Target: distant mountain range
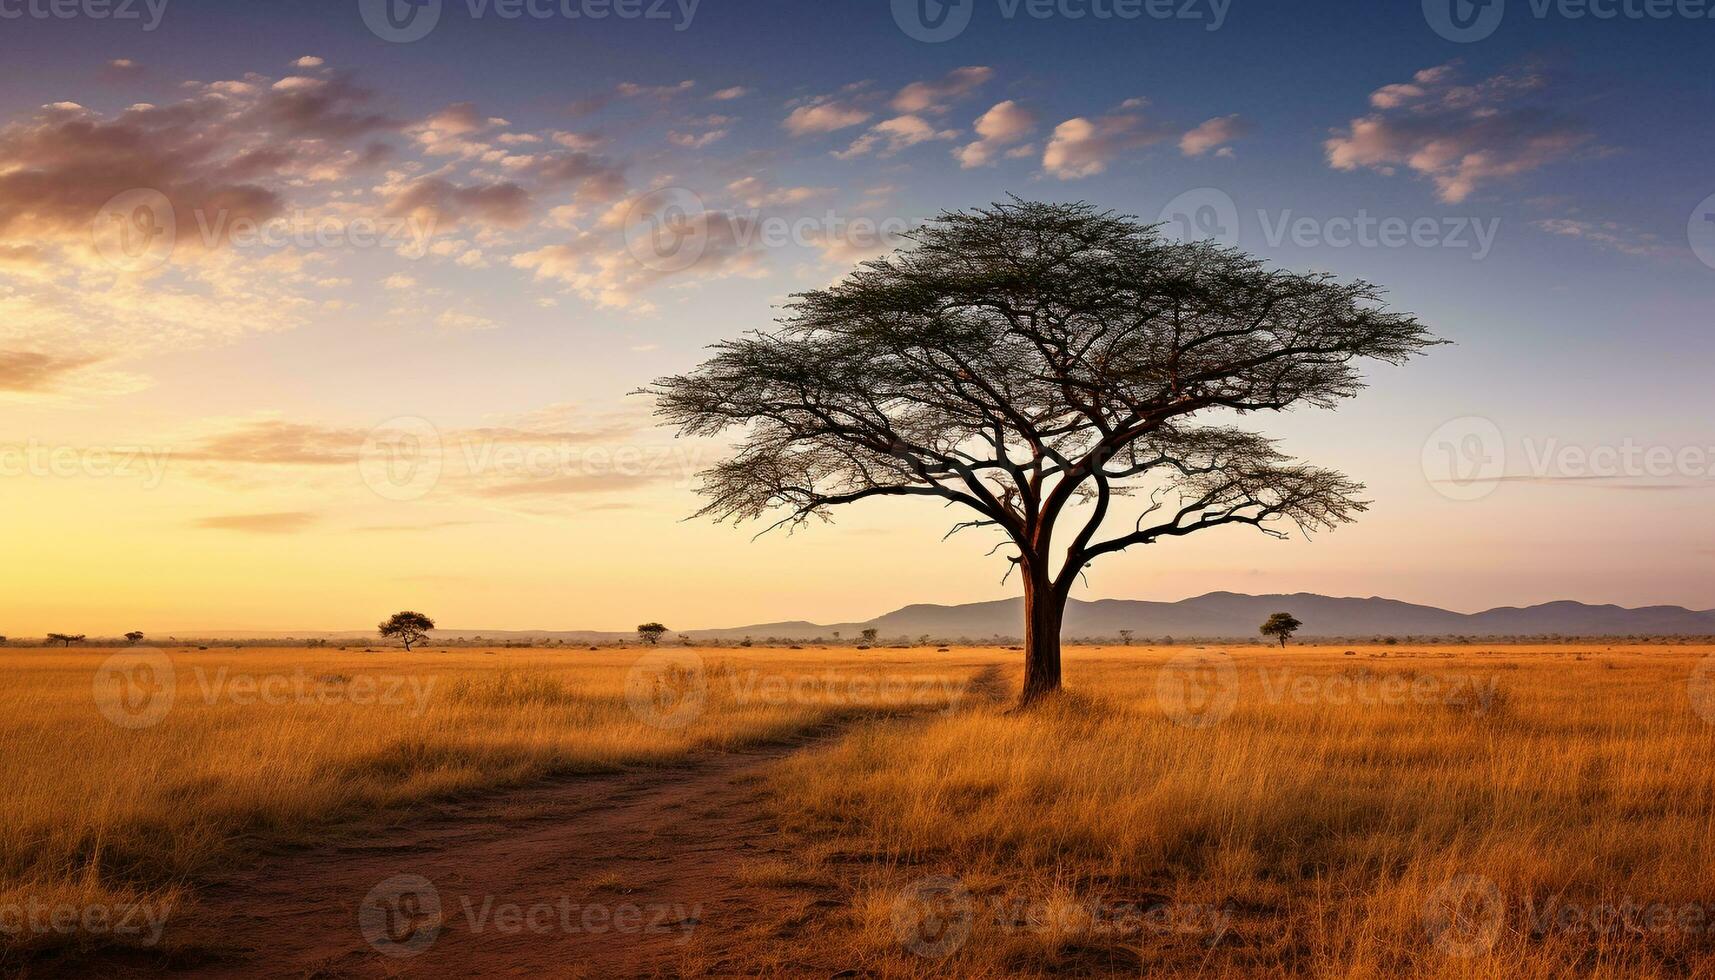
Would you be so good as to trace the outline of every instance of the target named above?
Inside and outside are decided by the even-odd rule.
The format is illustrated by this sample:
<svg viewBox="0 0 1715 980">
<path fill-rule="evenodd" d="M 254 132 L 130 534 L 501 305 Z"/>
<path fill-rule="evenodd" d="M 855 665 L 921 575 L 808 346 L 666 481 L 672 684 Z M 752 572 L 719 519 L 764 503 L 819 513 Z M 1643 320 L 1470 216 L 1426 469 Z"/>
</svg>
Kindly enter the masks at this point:
<svg viewBox="0 0 1715 980">
<path fill-rule="evenodd" d="M 1256 636 L 1258 626 L 1274 611 L 1288 611 L 1305 624 L 1299 636 L 1356 637 L 1399 635 L 1540 636 L 1715 635 L 1715 610 L 1696 611 L 1669 604 L 1636 608 L 1559 601 L 1524 607 L 1503 607 L 1467 614 L 1385 598 L 1339 598 L 1307 593 L 1262 595 L 1215 592 L 1176 602 L 1111 599 L 1069 602 L 1064 632 L 1067 637 L 1114 637 L 1120 629 L 1132 629 L 1138 639 L 1172 636 L 1178 639 Z M 868 621 L 824 624 L 795 620 L 730 628 L 681 630 L 697 639 L 775 638 L 789 640 L 857 636 L 864 628 L 876 628 L 884 639 L 928 635 L 938 639 L 1016 637 L 1022 633 L 1022 599 L 955 605 L 912 604 Z M 571 642 L 597 642 L 634 637 L 631 632 L 524 630 L 436 630 L 435 637 L 450 639 L 480 638 L 496 642 L 555 639 Z M 373 636 L 362 631 L 309 631 L 291 634 L 299 638 L 336 638 Z M 216 634 L 190 631 L 180 636 L 259 636 L 232 632 Z"/>
</svg>

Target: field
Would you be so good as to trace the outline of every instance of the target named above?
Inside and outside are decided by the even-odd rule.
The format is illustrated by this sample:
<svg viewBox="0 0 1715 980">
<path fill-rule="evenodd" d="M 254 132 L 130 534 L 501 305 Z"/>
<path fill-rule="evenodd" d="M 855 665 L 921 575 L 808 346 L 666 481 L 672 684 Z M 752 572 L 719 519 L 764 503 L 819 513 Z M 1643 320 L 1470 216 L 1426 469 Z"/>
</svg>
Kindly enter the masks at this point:
<svg viewBox="0 0 1715 980">
<path fill-rule="evenodd" d="M 141 947 L 128 966 L 193 962 L 209 953 L 196 924 L 219 911 L 201 897 L 251 861 L 462 799 L 499 799 L 574 773 L 641 773 L 625 792 L 655 792 L 732 749 L 771 746 L 754 804 L 776 846 L 736 851 L 720 896 L 749 896 L 739 930 L 712 906 L 679 941 L 648 949 L 654 972 L 896 976 L 1072 974 L 1393 977 L 1701 976 L 1715 971 L 1715 769 L 1715 682 L 1701 646 L 1422 646 L 1083 647 L 1067 650 L 1067 695 L 1036 711 L 1011 711 L 1019 653 L 1003 649 L 678 649 L 484 649 L 6 650 L 0 717 L 9 818 L 0 827 L 0 964 L 13 971 Z M 704 851 L 721 849 L 726 781 L 707 782 Z M 355 975 L 384 972 L 343 910 L 334 923 L 371 960 L 344 960 Z"/>
</svg>

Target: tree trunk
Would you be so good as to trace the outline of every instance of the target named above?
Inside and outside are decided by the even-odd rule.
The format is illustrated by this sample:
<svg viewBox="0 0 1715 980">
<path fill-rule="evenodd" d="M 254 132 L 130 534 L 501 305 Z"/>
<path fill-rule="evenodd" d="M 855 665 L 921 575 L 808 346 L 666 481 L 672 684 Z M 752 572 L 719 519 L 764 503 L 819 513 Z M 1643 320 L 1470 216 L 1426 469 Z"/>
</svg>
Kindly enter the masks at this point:
<svg viewBox="0 0 1715 980">
<path fill-rule="evenodd" d="M 1024 597 L 1026 666 L 1020 705 L 1026 706 L 1061 688 L 1061 629 L 1066 598 L 1042 575 L 1026 575 Z"/>
</svg>

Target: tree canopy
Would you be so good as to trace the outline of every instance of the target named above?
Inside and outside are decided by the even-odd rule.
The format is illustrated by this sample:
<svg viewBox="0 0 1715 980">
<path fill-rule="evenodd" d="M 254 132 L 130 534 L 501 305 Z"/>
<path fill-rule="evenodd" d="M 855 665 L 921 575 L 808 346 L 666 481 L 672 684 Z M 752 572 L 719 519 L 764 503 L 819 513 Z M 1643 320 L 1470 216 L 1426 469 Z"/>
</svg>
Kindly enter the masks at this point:
<svg viewBox="0 0 1715 980">
<path fill-rule="evenodd" d="M 796 295 L 776 327 L 716 345 L 713 356 L 692 373 L 659 379 L 651 388 L 661 418 L 687 436 L 736 435 L 736 452 L 704 474 L 702 516 L 741 522 L 777 514 L 765 528 L 798 526 L 841 505 L 880 496 L 923 496 L 961 505 L 972 512 L 952 528 L 994 528 L 1025 578 L 1026 636 L 1054 631 L 1053 649 L 1033 649 L 1026 665 L 1042 661 L 1035 692 L 1027 669 L 1026 697 L 1058 686 L 1058 615 L 1076 577 L 1095 557 L 1222 525 L 1249 525 L 1279 536 L 1283 524 L 1311 531 L 1341 524 L 1366 508 L 1360 484 L 1337 472 L 1293 461 L 1264 436 L 1230 424 L 1191 424 L 1199 412 L 1227 416 L 1335 405 L 1361 391 L 1360 361 L 1400 363 L 1438 341 L 1413 316 L 1387 310 L 1373 284 L 1271 269 L 1234 248 L 1167 240 L 1156 227 L 1086 205 L 1013 201 L 947 214 L 908 235 L 909 247 L 863 265 L 834 286 Z M 1116 503 L 1145 488 L 1150 503 L 1120 520 Z"/>
</svg>

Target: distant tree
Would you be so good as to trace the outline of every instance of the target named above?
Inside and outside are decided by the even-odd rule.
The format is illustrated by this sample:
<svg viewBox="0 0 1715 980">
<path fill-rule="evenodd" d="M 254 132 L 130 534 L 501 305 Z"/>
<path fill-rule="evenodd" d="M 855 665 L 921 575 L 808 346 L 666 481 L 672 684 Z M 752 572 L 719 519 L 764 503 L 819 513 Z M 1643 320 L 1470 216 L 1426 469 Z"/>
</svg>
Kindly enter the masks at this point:
<svg viewBox="0 0 1715 980">
<path fill-rule="evenodd" d="M 72 643 L 82 643 L 85 639 L 85 634 L 80 634 L 48 633 L 45 639 L 49 643 L 60 643 L 64 646 L 69 648 Z"/>
<path fill-rule="evenodd" d="M 1283 649 L 1288 640 L 1303 624 L 1289 613 L 1285 612 L 1276 612 L 1259 628 L 1259 632 L 1263 635 L 1277 638 Z"/>
<path fill-rule="evenodd" d="M 835 630 L 837 631 L 832 631 L 832 636 L 835 641 L 839 641 L 842 635 L 841 631 Z"/>
<path fill-rule="evenodd" d="M 131 644 L 136 644 L 142 641 L 146 635 L 142 632 L 133 630 L 124 634 L 124 638 Z"/>
<path fill-rule="evenodd" d="M 866 628 L 861 631 L 860 635 L 862 643 L 866 645 L 874 645 L 877 640 L 879 632 L 877 628 Z"/>
<path fill-rule="evenodd" d="M 1132 629 L 1121 629 L 1117 631 L 1122 641 L 1123 645 L 1130 646 L 1134 632 Z"/>
<path fill-rule="evenodd" d="M 677 635 L 681 645 L 688 647 L 695 646 L 695 642 L 691 635 L 682 633 Z"/>
<path fill-rule="evenodd" d="M 650 622 L 639 625 L 636 630 L 641 640 L 651 646 L 657 645 L 661 637 L 668 632 L 668 627 L 658 622 Z"/>
<path fill-rule="evenodd" d="M 1438 342 L 1414 317 L 1387 309 L 1372 283 L 1269 269 L 1258 259 L 1211 242 L 1179 243 L 1153 226 L 1087 205 L 1014 201 L 947 214 L 907 235 L 909 246 L 864 264 L 833 286 L 796 295 L 779 327 L 718 344 L 712 358 L 690 373 L 659 379 L 649 388 L 662 420 L 690 436 L 732 435 L 736 453 L 703 474 L 704 516 L 736 522 L 774 516 L 773 527 L 801 525 L 840 506 L 887 496 L 924 496 L 972 510 L 952 529 L 988 528 L 1022 578 L 1025 642 L 1023 704 L 1061 688 L 1061 632 L 1068 596 L 1088 565 L 1103 556 L 1217 527 L 1251 525 L 1281 538 L 1283 525 L 1309 532 L 1346 523 L 1366 508 L 1361 485 L 1339 473 L 1293 461 L 1261 434 L 1228 425 L 1192 424 L 1201 417 L 1333 407 L 1363 389 L 1362 362 L 1400 363 Z M 1133 494 L 1151 502 L 1129 507 Z"/>
<path fill-rule="evenodd" d="M 412 611 L 403 611 L 394 614 L 388 619 L 377 625 L 379 633 L 384 638 L 397 638 L 402 642 L 406 651 L 410 651 L 412 645 L 427 638 L 427 633 L 435 628 L 434 621 L 424 614 Z"/>
<path fill-rule="evenodd" d="M 0 645 L 4 645 L 7 641 L 7 639 L 4 635 L 0 635 Z"/>
</svg>

